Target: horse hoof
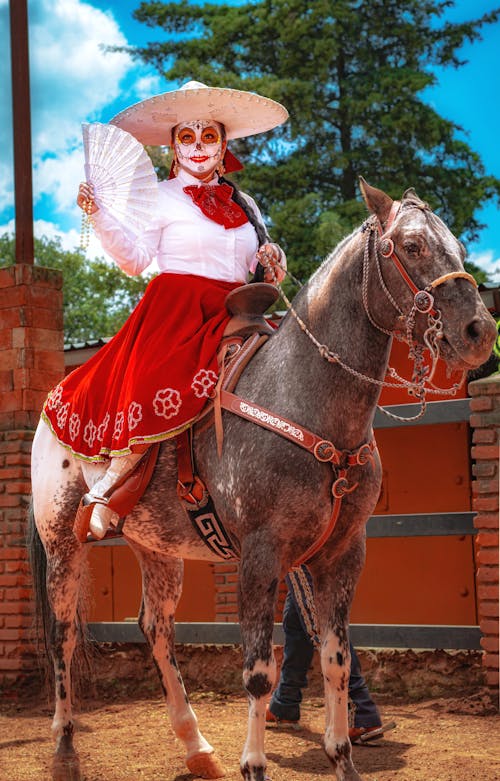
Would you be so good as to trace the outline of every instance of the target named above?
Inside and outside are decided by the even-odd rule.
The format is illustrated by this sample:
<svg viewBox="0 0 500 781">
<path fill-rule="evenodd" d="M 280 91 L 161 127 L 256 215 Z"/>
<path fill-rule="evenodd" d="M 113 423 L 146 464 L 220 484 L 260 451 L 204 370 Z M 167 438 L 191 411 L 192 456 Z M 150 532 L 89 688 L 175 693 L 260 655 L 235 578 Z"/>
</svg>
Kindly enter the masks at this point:
<svg viewBox="0 0 500 781">
<path fill-rule="evenodd" d="M 201 752 L 192 756 L 186 760 L 186 764 L 190 772 L 195 776 L 207 779 L 213 779 L 225 777 L 226 772 L 224 767 L 214 752 L 211 753 Z"/>
<path fill-rule="evenodd" d="M 69 757 L 62 757 L 56 756 L 53 761 L 52 768 L 52 781 L 82 781 L 82 777 L 80 769 L 80 763 L 77 756 Z"/>
</svg>

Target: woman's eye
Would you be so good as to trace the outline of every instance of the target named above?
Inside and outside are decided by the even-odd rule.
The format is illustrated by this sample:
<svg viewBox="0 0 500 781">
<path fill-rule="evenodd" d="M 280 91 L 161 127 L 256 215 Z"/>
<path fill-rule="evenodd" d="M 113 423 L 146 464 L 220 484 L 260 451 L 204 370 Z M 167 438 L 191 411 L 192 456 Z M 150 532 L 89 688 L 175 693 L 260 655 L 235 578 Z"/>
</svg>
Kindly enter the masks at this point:
<svg viewBox="0 0 500 781">
<path fill-rule="evenodd" d="M 187 131 L 181 131 L 178 136 L 180 143 L 187 145 L 195 142 L 195 137 L 194 133 Z"/>
<path fill-rule="evenodd" d="M 209 144 L 218 143 L 219 139 L 218 133 L 212 129 L 208 129 L 203 131 L 201 140 L 205 143 Z"/>
</svg>

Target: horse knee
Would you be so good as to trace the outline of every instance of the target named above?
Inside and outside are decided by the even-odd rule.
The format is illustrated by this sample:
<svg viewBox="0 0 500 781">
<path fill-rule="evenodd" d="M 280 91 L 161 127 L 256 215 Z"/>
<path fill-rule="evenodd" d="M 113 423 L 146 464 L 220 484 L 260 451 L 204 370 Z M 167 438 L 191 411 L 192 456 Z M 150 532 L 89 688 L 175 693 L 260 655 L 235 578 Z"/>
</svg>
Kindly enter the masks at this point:
<svg viewBox="0 0 500 781">
<path fill-rule="evenodd" d="M 274 685 L 276 673 L 276 665 L 274 660 L 267 664 L 261 663 L 256 663 L 252 669 L 245 669 L 243 673 L 243 684 L 245 689 L 250 696 L 257 699 L 264 697 L 271 692 Z"/>
<path fill-rule="evenodd" d="M 349 657 L 342 651 L 326 646 L 321 650 L 321 665 L 323 677 L 326 684 L 333 686 L 337 689 L 342 691 L 348 688 L 349 674 Z"/>
<path fill-rule="evenodd" d="M 271 691 L 273 684 L 265 673 L 250 673 L 243 676 L 244 686 L 249 695 L 257 699 L 266 696 Z"/>
</svg>

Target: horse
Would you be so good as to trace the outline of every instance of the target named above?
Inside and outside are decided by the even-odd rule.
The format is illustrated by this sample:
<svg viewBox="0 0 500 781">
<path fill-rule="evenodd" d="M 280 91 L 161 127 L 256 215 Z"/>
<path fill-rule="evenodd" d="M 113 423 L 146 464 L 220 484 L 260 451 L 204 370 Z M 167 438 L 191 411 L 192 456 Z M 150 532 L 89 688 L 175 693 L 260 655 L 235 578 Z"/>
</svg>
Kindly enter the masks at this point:
<svg viewBox="0 0 500 781">
<path fill-rule="evenodd" d="M 272 642 L 276 598 L 280 580 L 306 560 L 312 578 L 325 696 L 324 748 L 337 781 L 362 781 L 354 766 L 348 732 L 349 610 L 365 558 L 365 524 L 375 508 L 381 485 L 381 464 L 373 437 L 373 419 L 383 384 L 401 384 L 424 403 L 426 390 L 433 392 L 433 365 L 440 356 L 452 371 L 466 372 L 488 359 L 496 335 L 495 324 L 482 301 L 473 278 L 464 269 L 465 248 L 411 187 L 398 202 L 361 179 L 360 186 L 370 216 L 335 248 L 296 295 L 280 325 L 243 371 L 235 390 L 248 413 L 247 418 L 222 409 L 223 443 L 219 454 L 214 427 L 201 426 L 194 439 L 195 463 L 227 534 L 239 547 L 238 605 L 243 654 L 243 685 L 248 697 L 248 729 L 239 767 L 245 781 L 264 781 L 266 770 L 264 739 L 266 704 L 277 674 Z M 30 548 L 37 594 L 42 604 L 55 680 L 53 779 L 71 781 L 82 777 L 73 735 L 71 660 L 80 630 L 78 609 L 88 547 L 78 541 L 71 528 L 81 496 L 98 479 L 103 466 L 76 458 L 58 442 L 45 423 L 40 420 L 32 447 L 32 503 Z M 162 441 L 157 465 L 144 496 L 124 521 L 123 534 L 141 567 L 143 590 L 139 621 L 157 666 L 173 731 L 185 749 L 185 764 L 196 777 L 219 778 L 225 772 L 211 744 L 203 737 L 185 691 L 174 653 L 174 614 L 182 589 L 183 559 L 219 560 L 190 524 L 176 493 L 177 465 L 175 443 Z M 402 378 L 388 366 L 393 335 L 407 341 L 416 367 L 412 379 Z M 300 432 L 314 432 L 311 448 L 300 447 Z M 267 429 L 255 424 L 267 420 Z"/>
</svg>

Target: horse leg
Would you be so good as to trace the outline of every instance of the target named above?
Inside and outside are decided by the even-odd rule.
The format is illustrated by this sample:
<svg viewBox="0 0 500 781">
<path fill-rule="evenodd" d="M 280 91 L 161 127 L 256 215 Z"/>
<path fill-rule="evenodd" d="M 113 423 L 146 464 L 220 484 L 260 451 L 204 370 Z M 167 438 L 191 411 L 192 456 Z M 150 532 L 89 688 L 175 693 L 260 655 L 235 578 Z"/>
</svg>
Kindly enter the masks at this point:
<svg viewBox="0 0 500 781">
<path fill-rule="evenodd" d="M 53 781 L 81 781 L 79 758 L 73 744 L 74 727 L 72 709 L 72 693 L 71 664 L 77 641 L 77 610 L 83 553 L 75 538 L 65 544 L 59 543 L 57 550 L 52 550 L 47 557 L 47 594 L 53 614 L 53 618 L 49 642 L 55 681 L 55 709 L 52 728 L 56 741 L 52 770 Z M 62 554 L 61 548 L 65 551 L 67 555 Z"/>
<path fill-rule="evenodd" d="M 249 706 L 249 715 L 247 737 L 240 762 L 240 770 L 245 781 L 264 781 L 267 761 L 264 750 L 265 718 L 266 705 L 276 678 L 276 665 L 272 642 L 275 604 L 279 579 L 279 563 L 276 558 L 276 546 L 270 539 L 266 545 L 264 531 L 259 531 L 258 535 L 249 535 L 245 540 L 242 552 L 239 581 L 239 600 L 240 624 L 243 648 L 243 683 L 248 696 Z"/>
<path fill-rule="evenodd" d="M 56 742 L 52 773 L 53 781 L 78 781 L 81 777 L 78 755 L 73 745 L 73 732 L 71 664 L 78 636 L 80 617 L 78 607 L 86 552 L 76 539 L 71 528 L 77 505 L 84 486 L 77 461 L 69 459 L 66 452 L 56 441 L 47 427 L 41 422 L 37 429 L 32 448 L 32 489 L 33 505 L 28 515 L 29 549 L 37 611 L 42 626 L 45 648 L 53 666 L 55 687 L 55 708 L 52 728 Z"/>
<path fill-rule="evenodd" d="M 186 751 L 185 763 L 193 775 L 204 778 L 219 778 L 225 776 L 225 771 L 213 748 L 200 732 L 196 716 L 190 705 L 176 660 L 174 647 L 175 639 L 174 615 L 181 594 L 183 573 L 183 560 L 148 551 L 133 542 L 132 547 L 141 567 L 143 599 L 139 619 L 139 624 L 150 646 L 155 664 L 158 671 L 172 727 L 178 739 L 184 744 Z"/>
<path fill-rule="evenodd" d="M 335 573 L 333 584 L 331 575 L 315 585 L 316 604 L 320 618 L 321 634 L 322 639 L 320 653 L 325 692 L 325 710 L 326 724 L 324 742 L 324 749 L 331 763 L 338 781 L 363 781 L 352 763 L 352 749 L 348 732 L 348 698 L 350 669 L 349 628 L 348 624 L 350 603 L 355 583 L 352 577 L 352 562 L 347 566 L 343 566 L 343 562 L 336 562 L 333 569 Z M 340 582 L 343 586 L 337 593 L 334 589 Z"/>
</svg>

